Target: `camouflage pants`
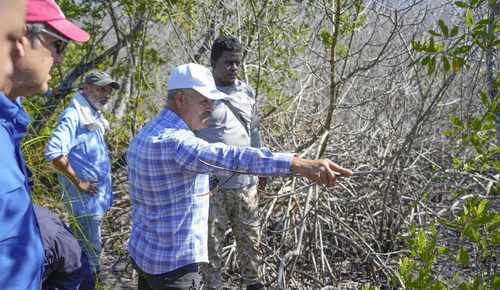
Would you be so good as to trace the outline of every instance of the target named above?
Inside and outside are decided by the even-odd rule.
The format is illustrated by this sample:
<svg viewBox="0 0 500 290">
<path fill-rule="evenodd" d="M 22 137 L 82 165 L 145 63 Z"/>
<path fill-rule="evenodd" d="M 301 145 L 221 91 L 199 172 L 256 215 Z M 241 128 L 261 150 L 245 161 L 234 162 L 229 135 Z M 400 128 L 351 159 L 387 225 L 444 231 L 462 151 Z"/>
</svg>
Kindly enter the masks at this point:
<svg viewBox="0 0 500 290">
<path fill-rule="evenodd" d="M 259 230 L 258 203 L 257 186 L 253 185 L 239 189 L 220 189 L 210 197 L 209 221 L 208 228 L 209 232 L 208 241 L 209 264 L 204 269 L 205 278 L 208 289 L 219 289 L 222 285 L 222 270 L 224 263 L 222 255 L 224 235 L 230 222 L 232 230 L 236 242 L 238 263 L 241 269 L 242 285 L 248 285 L 260 281 L 258 269 L 260 264 L 260 258 L 259 243 L 260 239 Z"/>
</svg>

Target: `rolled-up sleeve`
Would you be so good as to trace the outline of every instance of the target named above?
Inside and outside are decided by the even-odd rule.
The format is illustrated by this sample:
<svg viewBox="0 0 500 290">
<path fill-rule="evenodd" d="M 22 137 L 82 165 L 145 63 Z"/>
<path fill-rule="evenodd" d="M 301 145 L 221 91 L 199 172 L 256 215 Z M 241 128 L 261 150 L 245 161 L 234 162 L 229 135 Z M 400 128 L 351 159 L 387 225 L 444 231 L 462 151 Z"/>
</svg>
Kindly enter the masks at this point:
<svg viewBox="0 0 500 290">
<path fill-rule="evenodd" d="M 56 158 L 61 156 L 68 155 L 75 141 L 78 124 L 78 114 L 74 108 L 70 107 L 65 110 L 62 114 L 54 131 L 46 146 L 45 151 L 45 156 L 48 161 L 51 161 Z"/>
</svg>

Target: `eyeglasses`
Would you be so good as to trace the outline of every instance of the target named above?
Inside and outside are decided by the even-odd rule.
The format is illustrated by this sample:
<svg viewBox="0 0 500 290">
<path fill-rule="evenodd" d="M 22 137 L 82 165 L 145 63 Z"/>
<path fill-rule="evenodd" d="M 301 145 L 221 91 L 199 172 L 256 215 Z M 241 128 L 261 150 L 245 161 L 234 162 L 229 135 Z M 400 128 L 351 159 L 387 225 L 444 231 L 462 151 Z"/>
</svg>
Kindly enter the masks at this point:
<svg viewBox="0 0 500 290">
<path fill-rule="evenodd" d="M 56 50 L 57 55 L 61 55 L 65 52 L 64 51 L 69 43 L 69 40 L 68 40 L 61 36 L 55 33 L 44 28 L 43 27 L 40 31 L 56 39 L 56 40 L 53 41 L 52 44 Z"/>
<path fill-rule="evenodd" d="M 33 35 L 43 41 L 47 42 L 48 41 L 44 38 L 39 37 L 40 33 L 44 33 L 56 39 L 56 40 L 49 43 L 55 48 L 57 55 L 62 55 L 67 46 L 69 42 L 69 40 L 61 35 L 47 29 L 45 25 L 41 23 L 27 23 L 26 26 L 26 30 Z"/>
<path fill-rule="evenodd" d="M 55 47 L 57 55 L 62 55 L 68 44 L 68 42 L 65 42 L 61 40 L 56 40 L 54 41 L 53 42 L 53 46 Z"/>
</svg>

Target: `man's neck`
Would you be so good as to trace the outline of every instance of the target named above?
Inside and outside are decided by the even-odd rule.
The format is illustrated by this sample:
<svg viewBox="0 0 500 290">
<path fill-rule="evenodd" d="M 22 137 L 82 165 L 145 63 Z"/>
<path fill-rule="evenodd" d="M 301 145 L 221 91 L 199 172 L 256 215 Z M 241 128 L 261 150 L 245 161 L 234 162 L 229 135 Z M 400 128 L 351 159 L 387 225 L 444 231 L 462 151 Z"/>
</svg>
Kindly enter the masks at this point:
<svg viewBox="0 0 500 290">
<path fill-rule="evenodd" d="M 220 80 L 214 79 L 216 85 L 219 86 L 228 87 L 236 84 L 237 80 L 236 80 L 232 82 L 224 82 Z"/>
<path fill-rule="evenodd" d="M 17 96 L 22 96 L 21 92 L 18 91 L 13 88 L 6 88 L 4 92 L 5 96 L 12 101 L 15 102 L 17 98 Z"/>
</svg>

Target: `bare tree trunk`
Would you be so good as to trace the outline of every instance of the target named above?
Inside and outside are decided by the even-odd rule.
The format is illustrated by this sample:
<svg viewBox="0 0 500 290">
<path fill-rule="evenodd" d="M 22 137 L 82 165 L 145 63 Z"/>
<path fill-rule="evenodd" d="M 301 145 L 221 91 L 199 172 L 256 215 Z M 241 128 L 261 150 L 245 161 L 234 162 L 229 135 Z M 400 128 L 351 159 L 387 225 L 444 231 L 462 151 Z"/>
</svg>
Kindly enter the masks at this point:
<svg viewBox="0 0 500 290">
<path fill-rule="evenodd" d="M 330 102 L 327 117 L 324 124 L 324 130 L 329 131 L 331 127 L 333 121 L 333 117 L 337 104 L 340 83 L 336 79 L 336 62 L 337 64 L 336 55 L 336 51 L 339 35 L 340 21 L 340 17 L 342 5 L 341 0 L 335 0 L 334 14 L 331 20 L 333 24 L 332 42 L 330 49 Z M 329 133 L 322 144 L 319 152 L 318 157 L 321 157 L 324 153 L 328 144 Z"/>
<path fill-rule="evenodd" d="M 496 79 L 496 66 L 497 50 L 493 44 L 493 41 L 489 41 L 487 46 L 486 55 L 486 63 L 487 69 L 486 73 L 488 94 L 492 102 L 495 98 L 498 92 L 494 84 Z M 488 25 L 488 34 L 492 35 L 495 24 L 497 20 L 497 16 L 500 9 L 500 3 L 497 3 L 496 6 L 490 5 L 489 17 L 490 21 Z M 500 112 L 496 111 L 496 143 L 498 147 L 500 144 Z M 500 155 L 497 155 L 497 159 L 500 159 Z"/>
</svg>

